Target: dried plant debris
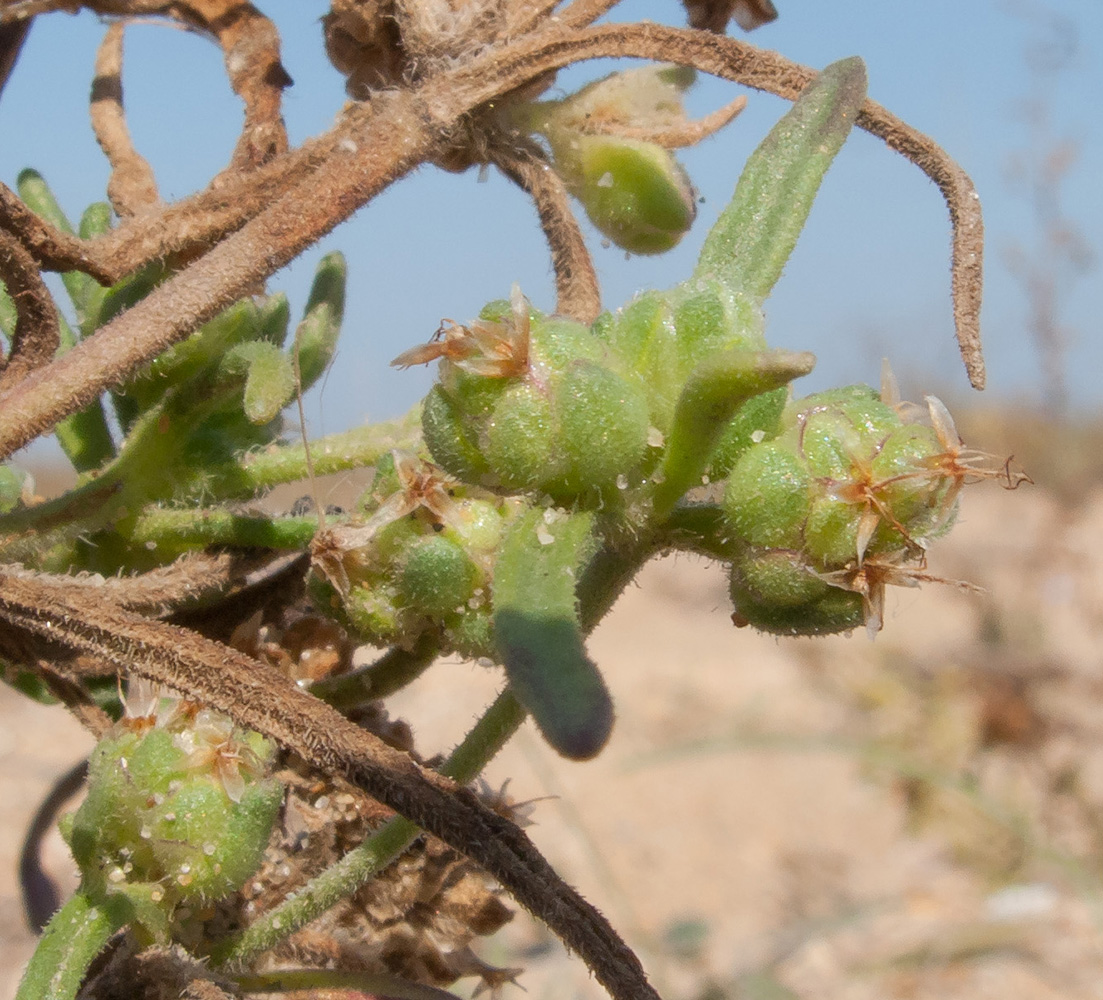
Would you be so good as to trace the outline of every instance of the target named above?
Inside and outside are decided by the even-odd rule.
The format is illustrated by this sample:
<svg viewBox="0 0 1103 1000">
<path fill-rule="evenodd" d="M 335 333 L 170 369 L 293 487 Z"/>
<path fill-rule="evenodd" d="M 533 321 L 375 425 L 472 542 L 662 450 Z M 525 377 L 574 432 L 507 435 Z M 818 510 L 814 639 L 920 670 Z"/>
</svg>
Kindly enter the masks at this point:
<svg viewBox="0 0 1103 1000">
<path fill-rule="evenodd" d="M 721 33 L 725 31 L 733 19 L 743 31 L 750 31 L 777 18 L 778 12 L 771 0 L 683 0 L 691 27 Z"/>
</svg>

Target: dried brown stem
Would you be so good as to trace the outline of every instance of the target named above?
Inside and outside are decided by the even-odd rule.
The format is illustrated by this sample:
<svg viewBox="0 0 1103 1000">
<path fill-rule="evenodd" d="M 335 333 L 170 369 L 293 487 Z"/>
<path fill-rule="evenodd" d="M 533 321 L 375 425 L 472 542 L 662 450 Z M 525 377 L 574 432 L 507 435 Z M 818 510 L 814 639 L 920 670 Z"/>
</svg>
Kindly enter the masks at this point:
<svg viewBox="0 0 1103 1000">
<path fill-rule="evenodd" d="M 11 236 L 0 229 L 0 278 L 4 283 L 16 307 L 17 318 L 9 356 L 3 363 L 3 369 L 0 373 L 0 395 L 9 387 L 17 384 L 32 372 L 48 364 L 57 350 L 59 343 L 59 324 L 57 310 L 30 254 Z"/>
<path fill-rule="evenodd" d="M 95 254 L 84 241 L 49 224 L 29 209 L 10 188 L 0 182 L 0 232 L 11 234 L 30 254 L 40 268 L 52 271 L 81 271 L 90 275 L 103 284 L 112 284 L 116 278 L 97 261 Z"/>
<path fill-rule="evenodd" d="M 303 557 L 300 553 L 265 553 L 260 556 L 234 550 L 230 552 L 188 552 L 172 563 L 137 575 L 104 578 L 98 575 L 82 575 L 65 578 L 70 587 L 99 595 L 123 609 L 154 617 L 164 617 L 183 608 L 223 599 L 250 587 L 258 585 Z"/>
<path fill-rule="evenodd" d="M 297 687 L 295 683 L 264 664 L 185 629 L 150 620 L 116 608 L 99 596 L 72 590 L 64 579 L 0 574 L 0 615 L 10 628 L 28 631 L 111 661 L 121 671 L 131 671 L 179 691 L 276 740 L 325 773 L 345 775 L 366 792 L 480 864 L 587 962 L 597 978 L 617 1000 L 658 1000 L 636 958 L 601 915 L 561 879 L 518 827 L 480 803 L 475 795 L 412 760 Z"/>
<path fill-rule="evenodd" d="M 530 31 L 544 21 L 559 4 L 560 0 L 512 0 L 508 8 L 503 26 L 498 35 L 499 40 L 508 41 Z"/>
<path fill-rule="evenodd" d="M 979 323 L 983 284 L 984 225 L 979 197 L 969 175 L 930 138 L 912 128 L 875 102 L 866 101 L 856 123 L 917 165 L 939 188 L 948 206 L 952 225 L 952 267 L 951 272 L 953 307 L 957 340 L 971 385 L 978 390 L 985 387 L 986 375 Z"/>
<path fill-rule="evenodd" d="M 496 91 L 481 98 L 486 101 L 528 79 L 577 61 L 605 57 L 637 57 L 678 63 L 791 100 L 814 78 L 816 71 L 792 62 L 776 53 L 761 50 L 740 41 L 701 31 L 688 31 L 651 23 L 601 25 L 574 32 L 553 29 L 519 41 L 515 45 L 473 62 L 456 76 L 468 75 L 474 90 L 480 77 Z M 983 274 L 983 221 L 974 186 L 963 170 L 932 140 L 904 123 L 873 101 L 866 101 L 856 123 L 916 164 L 937 184 L 947 202 L 952 224 L 952 286 L 958 343 L 972 386 L 983 389 L 985 376 L 980 344 L 979 315 Z M 463 80 L 456 80 L 455 87 L 464 89 Z"/>
<path fill-rule="evenodd" d="M 278 31 L 274 24 L 253 5 L 236 0 L 191 0 L 189 6 L 202 14 L 205 28 L 215 35 L 223 50 L 226 68 L 232 87 L 245 104 L 245 123 L 232 159 L 231 169 L 252 169 L 285 152 L 288 146 L 285 126 L 282 117 L 282 90 L 293 82 L 281 63 Z"/>
<path fill-rule="evenodd" d="M 8 79 L 18 59 L 31 25 L 31 18 L 20 21 L 0 25 L 0 93 L 1 95 Z"/>
<path fill-rule="evenodd" d="M 74 409 L 84 405 L 224 309 L 313 244 L 383 188 L 430 156 L 440 142 L 441 126 L 431 124 L 413 93 L 391 92 L 358 109 L 357 122 L 325 164 L 232 236 L 50 366 L 48 371 L 33 374 L 8 395 L 0 408 L 0 455 L 7 455 L 43 432 Z"/>
<path fill-rule="evenodd" d="M 96 56 L 95 73 L 91 92 L 90 119 L 98 142 L 112 167 L 107 192 L 116 213 L 121 217 L 131 216 L 156 207 L 160 201 L 152 168 L 133 146 L 124 115 L 121 72 L 122 64 L 124 23 L 117 22 L 109 26 Z"/>
<path fill-rule="evenodd" d="M 280 60 L 279 37 L 274 24 L 250 3 L 234 0 L 73 0 L 39 0 L 21 5 L 19 12 L 0 11 L 0 21 L 19 20 L 50 10 L 74 10 L 82 6 L 110 17 L 163 16 L 214 37 L 222 48 L 231 86 L 245 104 L 245 124 L 233 157 L 233 169 L 251 169 L 287 150 L 286 132 L 281 115 L 282 89 L 292 82 Z"/>
<path fill-rule="evenodd" d="M 621 0 L 572 0 L 557 16 L 557 20 L 562 27 L 573 28 L 579 28 L 588 26 L 616 6 Z"/>
<path fill-rule="evenodd" d="M 492 153 L 496 165 L 531 196 L 536 206 L 542 227 L 550 249 L 556 277 L 557 299 L 556 312 L 589 325 L 601 312 L 600 289 L 594 267 L 580 228 L 570 206 L 569 196 L 563 183 L 533 143 L 531 149 L 514 149 L 508 153 L 494 149 Z"/>
<path fill-rule="evenodd" d="M 54 830 L 61 810 L 81 789 L 87 776 L 88 760 L 82 760 L 57 779 L 44 800 L 40 804 L 25 835 L 20 855 L 19 873 L 25 919 L 34 933 L 40 934 L 62 902 L 58 887 L 46 872 L 42 862 L 43 845 L 48 835 Z"/>
</svg>

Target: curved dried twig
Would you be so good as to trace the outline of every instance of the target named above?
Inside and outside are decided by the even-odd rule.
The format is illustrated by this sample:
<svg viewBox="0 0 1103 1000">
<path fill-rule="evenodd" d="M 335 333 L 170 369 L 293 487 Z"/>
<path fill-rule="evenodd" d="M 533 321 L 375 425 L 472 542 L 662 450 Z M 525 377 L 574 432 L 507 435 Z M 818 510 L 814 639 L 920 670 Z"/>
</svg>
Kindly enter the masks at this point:
<svg viewBox="0 0 1103 1000">
<path fill-rule="evenodd" d="M 41 277 L 32 257 L 23 246 L 8 234 L 0 230 L 0 277 L 16 307 L 17 318 L 9 357 L 3 360 L 0 375 L 0 393 L 24 380 L 30 373 L 45 366 L 53 359 L 60 342 L 58 314 L 52 298 Z"/>
<path fill-rule="evenodd" d="M 81 790 L 88 772 L 88 760 L 82 760 L 58 778 L 36 811 L 24 838 L 19 861 L 19 876 L 24 914 L 28 924 L 34 933 L 40 934 L 50 919 L 60 906 L 62 899 L 57 885 L 46 872 L 41 859 L 43 842 L 53 830 L 63 806 Z"/>
<path fill-rule="evenodd" d="M 606 56 L 630 56 L 677 62 L 793 100 L 813 77 L 814 71 L 730 38 L 650 24 L 606 25 L 568 32 L 557 26 L 488 52 L 409 91 L 382 93 L 350 116 L 350 124 L 317 169 L 199 261 L 48 368 L 50 392 L 43 392 L 47 380 L 36 373 L 10 394 L 0 418 L 0 455 L 9 454 L 204 322 L 324 235 L 387 185 L 436 152 L 458 122 L 476 108 L 568 63 Z M 953 207 L 955 312 L 959 338 L 973 385 L 983 385 L 983 365 L 979 353 L 979 294 L 982 266 L 977 238 L 982 231 L 979 203 L 966 176 L 939 147 L 868 101 L 858 122 L 915 160 L 938 183 Z"/>
<path fill-rule="evenodd" d="M 107 189 L 108 196 L 119 217 L 133 216 L 160 204 L 155 177 L 149 163 L 134 149 L 123 110 L 123 94 L 121 78 L 124 24 L 117 22 L 109 26 L 96 56 L 95 73 L 91 92 L 90 119 L 98 142 L 112 167 Z"/>
<path fill-rule="evenodd" d="M 0 572 L 0 616 L 8 625 L 90 653 L 197 700 L 274 739 L 326 773 L 344 775 L 369 794 L 485 867 L 512 895 L 585 959 L 597 978 L 616 1000 L 659 1000 L 636 957 L 596 909 L 565 883 L 515 824 L 487 808 L 475 795 L 416 762 L 299 688 L 292 680 L 258 661 L 187 630 L 122 611 L 98 595 L 72 590 L 65 579 Z"/>
<path fill-rule="evenodd" d="M 0 233 L 9 234 L 26 250 L 40 269 L 51 271 L 80 271 L 93 277 L 103 284 L 112 284 L 116 278 L 100 264 L 86 242 L 71 234 L 56 228 L 31 211 L 11 189 L 0 182 Z"/>
<path fill-rule="evenodd" d="M 906 124 L 875 102 L 867 101 L 859 116 L 857 124 L 915 163 L 939 188 L 948 206 L 953 230 L 951 272 L 953 307 L 957 340 L 971 385 L 977 389 L 984 389 L 986 376 L 979 322 L 983 284 L 984 227 L 979 196 L 969 175 L 931 139 Z"/>
<path fill-rule="evenodd" d="M 82 6 L 109 17 L 162 16 L 214 37 L 222 49 L 231 86 L 245 104 L 245 124 L 234 153 L 232 164 L 234 170 L 251 169 L 287 150 L 287 139 L 281 111 L 282 90 L 292 82 L 280 60 L 279 36 L 274 24 L 253 4 L 239 0 L 188 0 L 187 4 L 173 0 L 29 0 L 5 9 L 0 8 L 0 24 L 24 24 L 35 15 L 53 10 L 74 11 Z"/>
<path fill-rule="evenodd" d="M 556 278 L 557 297 L 556 312 L 590 325 L 601 310 L 600 290 L 592 259 L 570 205 L 568 193 L 562 181 L 547 162 L 533 142 L 530 149 L 492 150 L 492 160 L 506 175 L 528 193 L 535 203 L 542 227 L 550 249 Z"/>
</svg>

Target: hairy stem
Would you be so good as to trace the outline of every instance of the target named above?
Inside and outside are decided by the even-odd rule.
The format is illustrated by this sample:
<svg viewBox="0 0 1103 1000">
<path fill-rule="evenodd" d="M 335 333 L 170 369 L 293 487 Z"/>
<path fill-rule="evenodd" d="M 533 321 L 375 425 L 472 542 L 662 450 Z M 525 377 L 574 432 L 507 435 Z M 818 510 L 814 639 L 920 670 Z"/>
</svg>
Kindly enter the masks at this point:
<svg viewBox="0 0 1103 1000">
<path fill-rule="evenodd" d="M 84 894 L 78 892 L 55 915 L 47 927 L 24 973 L 15 1000 L 72 1000 L 77 994 L 89 966 L 113 934 L 127 924 L 133 915 L 130 905 L 120 897 L 112 897 L 96 905 Z"/>
</svg>

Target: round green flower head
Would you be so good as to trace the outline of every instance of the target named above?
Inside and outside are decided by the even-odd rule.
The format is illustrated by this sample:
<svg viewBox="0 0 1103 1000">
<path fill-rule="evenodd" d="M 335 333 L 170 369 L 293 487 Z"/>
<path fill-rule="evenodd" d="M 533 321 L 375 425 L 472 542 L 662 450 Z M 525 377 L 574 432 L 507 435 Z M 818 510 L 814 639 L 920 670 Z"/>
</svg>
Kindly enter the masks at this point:
<svg viewBox="0 0 1103 1000">
<path fill-rule="evenodd" d="M 490 584 L 495 559 L 504 528 L 518 503 L 455 480 L 438 466 L 407 452 L 396 452 L 377 463 L 375 480 L 360 501 L 366 519 L 319 532 L 311 549 L 315 572 L 336 591 L 349 624 L 363 640 L 380 645 L 412 645 L 429 629 L 440 635 L 441 647 L 475 657 L 490 655 Z"/>
<path fill-rule="evenodd" d="M 948 530 L 955 516 L 959 491 L 968 476 L 985 472 L 970 463 L 974 454 L 964 452 L 950 416 L 938 399 L 927 397 L 929 422 L 918 423 L 918 408 L 905 404 L 892 405 L 867 386 L 853 386 L 817 394 L 791 403 L 782 412 L 775 435 L 747 448 L 733 467 L 724 492 L 724 511 L 738 550 L 730 575 L 736 622 L 783 634 L 821 634 L 848 630 L 864 623 L 874 633 L 882 626 L 885 584 L 914 585 L 922 579 L 926 542 Z"/>
<path fill-rule="evenodd" d="M 583 324 L 533 311 L 515 286 L 510 303 L 491 303 L 471 325 L 444 327 L 435 341 L 400 355 L 392 364 L 402 367 L 442 359 L 440 379 L 425 400 L 422 418 L 423 436 L 434 459 L 445 470 L 466 483 L 505 493 L 541 492 L 564 504 L 579 500 L 597 505 L 617 495 L 617 480 L 631 471 L 647 453 L 651 420 L 644 390 L 625 376 L 618 355 Z"/>
<path fill-rule="evenodd" d="M 126 716 L 99 742 L 90 759 L 87 796 L 65 832 L 87 890 L 128 895 L 138 908 L 138 920 L 155 933 L 166 925 L 178 903 L 219 900 L 240 888 L 259 867 L 282 800 L 282 785 L 264 775 L 272 757 L 272 747 L 257 733 L 240 730 L 225 716 L 166 695 L 145 681 L 130 681 Z"/>
</svg>

